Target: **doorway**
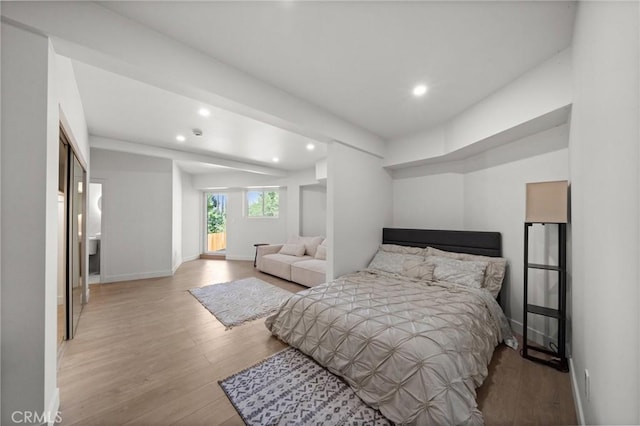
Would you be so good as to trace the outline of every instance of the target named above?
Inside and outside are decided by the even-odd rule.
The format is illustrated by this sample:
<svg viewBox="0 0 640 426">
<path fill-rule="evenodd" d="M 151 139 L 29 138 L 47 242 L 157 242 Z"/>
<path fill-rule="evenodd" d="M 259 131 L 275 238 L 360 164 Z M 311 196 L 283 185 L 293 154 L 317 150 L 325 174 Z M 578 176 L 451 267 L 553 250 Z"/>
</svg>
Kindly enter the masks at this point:
<svg viewBox="0 0 640 426">
<path fill-rule="evenodd" d="M 103 186 L 103 182 L 97 182 L 92 179 L 89 185 L 89 190 L 87 204 L 88 215 L 87 232 L 88 242 L 87 240 L 88 256 L 88 285 L 101 283 L 102 265 L 102 243 L 103 239 L 102 212 Z"/>
<path fill-rule="evenodd" d="M 227 199 L 227 194 L 205 193 L 205 216 L 206 220 L 205 247 L 206 254 L 224 255 L 226 252 L 226 244 L 227 240 L 226 225 Z"/>
</svg>

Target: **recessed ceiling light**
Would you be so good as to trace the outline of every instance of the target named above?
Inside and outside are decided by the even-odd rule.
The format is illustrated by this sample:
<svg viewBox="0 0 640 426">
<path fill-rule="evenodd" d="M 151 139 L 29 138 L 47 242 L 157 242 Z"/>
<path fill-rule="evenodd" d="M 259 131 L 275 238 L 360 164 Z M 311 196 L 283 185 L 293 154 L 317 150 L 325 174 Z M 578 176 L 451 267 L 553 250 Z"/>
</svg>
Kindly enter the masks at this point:
<svg viewBox="0 0 640 426">
<path fill-rule="evenodd" d="M 206 117 L 210 116 L 210 112 L 209 110 L 205 108 L 202 108 L 198 111 L 201 116 Z"/>
<path fill-rule="evenodd" d="M 176 140 L 180 142 L 184 142 L 186 139 L 186 137 L 182 135 L 177 135 L 176 138 Z"/>
<path fill-rule="evenodd" d="M 309 145 L 308 143 L 306 147 L 307 149 L 307 150 L 311 151 L 315 149 L 315 145 L 311 143 L 309 143 Z"/>
<path fill-rule="evenodd" d="M 414 96 L 419 97 L 424 95 L 428 91 L 428 87 L 427 86 L 423 84 L 419 84 L 414 87 L 412 92 Z"/>
<path fill-rule="evenodd" d="M 277 157 L 275 157 L 271 160 L 276 163 L 279 162 L 279 158 Z"/>
</svg>

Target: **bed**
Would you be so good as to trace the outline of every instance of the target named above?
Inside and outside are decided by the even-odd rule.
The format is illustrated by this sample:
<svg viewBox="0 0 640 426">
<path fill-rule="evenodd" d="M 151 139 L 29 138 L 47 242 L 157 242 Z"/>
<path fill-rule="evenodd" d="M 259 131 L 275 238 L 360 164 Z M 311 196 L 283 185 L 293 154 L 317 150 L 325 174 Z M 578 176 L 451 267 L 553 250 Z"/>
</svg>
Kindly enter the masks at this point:
<svg viewBox="0 0 640 426">
<path fill-rule="evenodd" d="M 505 262 L 501 257 L 500 233 L 398 229 L 384 228 L 383 243 L 367 269 L 343 276 L 333 281 L 295 294 L 272 316 L 266 320 L 267 328 L 277 337 L 310 356 L 333 373 L 343 378 L 364 402 L 377 409 L 393 423 L 427 425 L 483 425 L 483 419 L 476 402 L 476 388 L 481 385 L 488 373 L 487 368 L 495 347 L 503 340 L 511 346 L 517 345 L 502 311 L 495 299 L 497 289 L 483 286 L 492 280 L 503 279 Z M 502 277 L 494 277 L 496 266 L 490 272 L 488 264 L 502 264 Z"/>
</svg>

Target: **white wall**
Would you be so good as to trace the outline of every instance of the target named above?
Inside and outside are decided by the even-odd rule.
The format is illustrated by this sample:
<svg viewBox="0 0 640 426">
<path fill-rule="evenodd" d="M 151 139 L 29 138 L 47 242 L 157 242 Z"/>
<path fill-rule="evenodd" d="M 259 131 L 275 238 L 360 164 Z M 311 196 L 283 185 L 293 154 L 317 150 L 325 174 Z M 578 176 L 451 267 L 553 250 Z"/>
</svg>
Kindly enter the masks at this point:
<svg viewBox="0 0 640 426">
<path fill-rule="evenodd" d="M 463 214 L 464 210 L 463 193 L 463 173 L 443 173 L 431 175 L 407 178 L 393 178 L 393 221 L 394 227 L 403 228 L 444 229 L 463 229 Z"/>
<path fill-rule="evenodd" d="M 80 94 L 77 85 L 71 59 L 56 54 L 55 59 L 55 68 L 57 87 L 57 96 L 60 108 L 65 122 L 72 134 L 68 136 L 73 138 L 78 148 L 77 153 L 83 163 L 89 167 L 89 156 L 90 152 L 88 140 L 88 131 Z"/>
<path fill-rule="evenodd" d="M 2 205 L 3 201 L 2 192 L 2 186 L 0 181 L 0 379 L 2 376 L 2 347 L 3 343 L 2 336 L 2 272 L 2 243 L 1 245 L 2 237 Z M 4 136 L 4 132 L 2 132 L 2 122 L 5 118 L 2 114 L 2 107 L 5 102 L 2 100 L 0 103 L 0 178 L 2 175 L 2 140 Z M 0 381 L 0 423 L 3 419 L 2 410 L 2 401 L 1 394 L 4 387 L 1 378 Z M 0 95 L 2 92 L 2 71 L 0 67 Z M 0 25 L 0 31 L 4 31 L 4 29 Z M 2 36 L 0 33 L 0 43 L 2 42 Z M 0 45 L 0 56 L 2 48 L 1 43 Z M 1 56 L 0 58 L 0 64 L 3 59 Z M 1 95 L 0 99 L 5 99 L 1 97 Z"/>
<path fill-rule="evenodd" d="M 253 260 L 255 251 L 253 245 L 255 243 L 264 242 L 276 244 L 285 242 L 289 236 L 299 235 L 301 231 L 301 187 L 318 184 L 314 168 L 290 173 L 284 177 L 267 176 L 258 174 L 237 172 L 205 175 L 194 175 L 192 181 L 194 189 L 205 192 L 224 193 L 228 195 L 229 201 L 227 216 L 227 243 L 226 258 L 234 260 Z M 267 219 L 245 218 L 244 213 L 244 192 L 246 187 L 269 187 L 276 186 L 280 191 L 280 217 L 276 219 Z"/>
<path fill-rule="evenodd" d="M 523 269 L 523 231 L 525 200 L 525 183 L 531 182 L 568 179 L 568 125 L 563 125 L 491 150 L 455 164 L 425 166 L 395 171 L 393 183 L 394 217 L 394 227 L 442 229 L 462 229 L 478 231 L 496 231 L 502 234 L 503 256 L 509 260 L 508 271 L 501 296 L 505 311 L 516 331 L 521 333 L 523 297 L 522 291 Z M 545 256 L 554 255 L 558 243 L 553 241 L 556 230 L 532 236 L 532 255 L 540 257 L 531 260 L 545 263 L 549 260 Z M 530 326 L 538 333 L 532 336 L 543 343 L 544 336 L 554 336 L 556 331 L 548 321 L 531 318 Z M 553 282 L 544 282 L 537 287 L 533 282 L 543 278 L 530 276 L 533 291 L 529 295 L 536 300 L 547 295 L 542 288 L 551 288 Z M 555 300 L 544 299 L 538 302 L 554 303 Z M 551 281 L 553 277 L 545 277 L 546 281 Z"/>
<path fill-rule="evenodd" d="M 16 410 L 57 411 L 59 401 L 56 380 L 56 333 L 58 238 L 57 212 L 58 168 L 58 108 L 56 95 L 55 56 L 46 37 L 1 22 L 2 84 L 2 143 L 1 172 L 2 220 L 1 261 L 2 265 L 1 350 L 2 365 L 1 388 L 1 424 L 11 424 L 11 413 Z"/>
<path fill-rule="evenodd" d="M 390 200 L 392 200 L 392 184 L 390 175 L 382 166 L 382 159 L 335 142 L 329 145 L 328 154 L 327 198 L 327 234 L 329 245 L 327 278 L 336 277 L 365 267 L 374 255 L 381 241 L 383 227 L 392 225 L 392 210 Z"/>
<path fill-rule="evenodd" d="M 639 216 L 639 105 L 640 81 L 639 2 L 581 2 L 578 7 L 574 35 L 573 64 L 574 102 L 572 115 L 570 146 L 572 184 L 573 292 L 572 303 L 573 345 L 572 372 L 585 423 L 590 424 L 640 424 L 640 335 Z M 591 379 L 590 400 L 585 397 L 584 369 L 589 369 Z"/>
<path fill-rule="evenodd" d="M 249 218 L 244 213 L 245 194 L 244 190 L 239 190 L 226 192 L 228 197 L 227 214 L 227 241 L 226 258 L 232 260 L 253 260 L 255 252 L 254 243 L 268 243 L 275 244 L 285 242 L 288 237 L 287 230 L 287 219 L 288 213 L 286 208 L 288 193 L 286 189 L 280 187 L 279 192 L 280 209 L 278 218 Z"/>
<path fill-rule="evenodd" d="M 101 242 L 102 256 L 101 272 L 104 282 L 109 282 L 172 275 L 173 233 L 173 207 L 172 203 L 173 183 L 173 166 L 170 160 L 155 158 L 104 150 L 91 149 L 91 163 L 92 177 L 104 179 L 103 193 L 102 238 Z"/>
<path fill-rule="evenodd" d="M 502 300 L 506 315 L 510 318 L 515 332 L 522 334 L 523 296 L 523 272 L 524 228 L 526 183 L 568 179 L 568 149 L 563 149 L 479 170 L 466 173 L 464 177 L 464 228 L 468 230 L 485 231 L 499 231 L 502 236 L 503 256 L 508 259 L 508 273 L 505 278 Z M 530 277 L 530 300 L 541 304 L 545 301 L 554 302 L 544 298 L 546 293 L 542 289 L 551 289 L 551 283 L 539 283 L 543 278 L 534 272 Z M 566 144 L 568 136 L 566 131 L 567 125 L 562 128 L 545 132 L 526 139 L 526 143 L 535 144 L 552 137 L 561 138 Z M 540 247 L 544 247 L 543 238 L 548 234 L 539 234 L 537 228 L 530 238 L 535 245 L 531 251 L 530 262 L 547 263 L 547 259 L 533 256 L 541 256 Z M 547 320 L 530 316 L 530 328 L 544 334 L 549 333 L 556 334 Z M 555 253 L 557 245 L 549 241 L 547 254 Z M 497 155 L 495 152 L 489 151 L 481 155 L 489 157 Z M 553 225 L 547 225 L 548 232 L 557 232 Z M 546 279 L 554 278 L 547 275 Z M 474 160 L 481 161 L 481 157 Z"/>
<path fill-rule="evenodd" d="M 180 171 L 181 175 L 182 189 L 182 257 L 183 261 L 187 261 L 197 259 L 202 252 L 203 240 L 203 228 L 204 214 L 203 193 L 194 188 L 192 182 L 192 177 L 190 174 Z"/>
<path fill-rule="evenodd" d="M 322 185 L 311 185 L 300 187 L 300 233 L 304 236 L 326 236 L 327 208 L 327 194 L 326 187 Z"/>
<path fill-rule="evenodd" d="M 2 336 L 2 283 L 2 264 L 3 260 L 2 253 L 2 246 L 1 241 L 3 241 L 2 236 L 2 212 L 3 196 L 1 181 L 0 184 L 0 423 L 3 419 L 2 402 L 2 398 L 1 396 L 4 386 L 1 379 L 2 375 L 2 347 L 4 343 Z M 0 97 L 1 101 L 0 102 L 0 178 L 2 175 L 2 140 L 4 136 L 4 132 L 2 132 L 2 122 L 5 118 L 2 114 L 2 108 L 4 104 L 4 98 Z M 0 67 L 0 95 L 2 92 L 2 71 Z M 2 46 L 0 45 L 0 64 L 3 59 L 1 56 Z M 0 23 L 0 32 L 5 31 Z M 2 35 L 0 34 L 0 43 L 2 42 Z"/>
<path fill-rule="evenodd" d="M 182 226 L 183 220 L 182 216 L 183 206 L 183 190 L 182 173 L 174 161 L 172 163 L 172 271 L 175 272 L 182 262 Z"/>
</svg>

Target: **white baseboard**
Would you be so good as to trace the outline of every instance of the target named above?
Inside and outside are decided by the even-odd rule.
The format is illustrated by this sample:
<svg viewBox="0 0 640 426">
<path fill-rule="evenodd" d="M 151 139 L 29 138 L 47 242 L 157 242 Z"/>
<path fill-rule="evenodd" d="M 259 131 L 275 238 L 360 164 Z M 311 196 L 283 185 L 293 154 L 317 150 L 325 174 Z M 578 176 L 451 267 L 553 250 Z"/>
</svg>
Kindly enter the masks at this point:
<svg viewBox="0 0 640 426">
<path fill-rule="evenodd" d="M 570 374 L 570 378 L 573 397 L 579 425 L 585 425 L 584 412 L 582 407 L 582 403 L 576 375 L 576 370 L 575 370 L 572 358 L 569 359 Z"/>
<path fill-rule="evenodd" d="M 173 266 L 172 271 L 172 275 L 174 275 L 177 270 L 181 265 L 183 262 L 182 258 L 181 260 L 180 258 L 179 261 Z"/>
<path fill-rule="evenodd" d="M 188 256 L 183 258 L 183 263 L 186 262 L 196 260 L 200 258 L 200 254 L 194 254 L 196 255 Z"/>
<path fill-rule="evenodd" d="M 59 414 L 60 403 L 60 399 L 59 388 L 56 388 L 52 397 L 48 405 L 47 412 L 47 425 L 52 426 L 57 423 L 60 423 L 56 420 L 60 420 Z"/>
<path fill-rule="evenodd" d="M 251 261 L 255 260 L 254 259 L 254 256 L 234 256 L 226 255 L 226 259 L 229 260 Z"/>
<path fill-rule="evenodd" d="M 110 283 L 124 281 L 163 277 L 172 276 L 173 273 L 170 269 L 165 271 L 145 272 L 142 273 L 126 274 L 108 276 L 104 276 L 102 283 Z"/>
</svg>

